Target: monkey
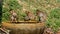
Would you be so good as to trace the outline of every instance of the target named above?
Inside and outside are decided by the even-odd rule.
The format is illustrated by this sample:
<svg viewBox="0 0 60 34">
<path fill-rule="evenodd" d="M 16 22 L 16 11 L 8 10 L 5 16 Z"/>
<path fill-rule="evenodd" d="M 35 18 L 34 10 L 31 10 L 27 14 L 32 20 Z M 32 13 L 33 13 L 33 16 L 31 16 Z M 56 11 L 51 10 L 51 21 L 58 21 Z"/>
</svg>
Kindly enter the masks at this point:
<svg viewBox="0 0 60 34">
<path fill-rule="evenodd" d="M 8 30 L 3 26 L 1 26 L 0 30 L 0 34 L 9 34 L 10 30 L 8 33 Z"/>
<path fill-rule="evenodd" d="M 10 10 L 10 18 L 12 19 L 9 19 L 13 22 L 17 21 L 18 19 L 17 14 L 14 10 Z"/>
<path fill-rule="evenodd" d="M 54 31 L 50 28 L 46 28 L 43 33 L 44 34 L 54 34 Z"/>
<path fill-rule="evenodd" d="M 47 14 L 45 12 L 38 10 L 36 10 L 36 17 L 37 15 L 39 19 L 38 20 L 38 21 L 43 22 L 45 22 L 47 18 Z"/>
<path fill-rule="evenodd" d="M 1 28 L 0 29 L 0 34 L 7 34 L 6 31 Z"/>
<path fill-rule="evenodd" d="M 35 16 L 32 12 L 28 11 L 25 11 L 25 12 L 27 16 L 23 19 L 28 21 L 29 20 L 35 20 Z"/>
</svg>

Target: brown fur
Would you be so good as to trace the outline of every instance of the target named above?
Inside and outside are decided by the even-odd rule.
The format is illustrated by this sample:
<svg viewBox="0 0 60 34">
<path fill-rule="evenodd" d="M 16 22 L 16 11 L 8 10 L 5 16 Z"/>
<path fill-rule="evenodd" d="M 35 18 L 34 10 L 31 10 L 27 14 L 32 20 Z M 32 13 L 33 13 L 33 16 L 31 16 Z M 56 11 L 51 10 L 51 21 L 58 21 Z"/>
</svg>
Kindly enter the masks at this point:
<svg viewBox="0 0 60 34">
<path fill-rule="evenodd" d="M 26 15 L 25 20 L 35 20 L 35 15 L 31 12 L 27 11 L 25 12 L 27 16 Z"/>
<path fill-rule="evenodd" d="M 39 21 L 44 22 L 46 21 L 47 17 L 46 13 L 42 11 L 38 10 L 36 10 L 36 15 L 39 17 Z"/>
<path fill-rule="evenodd" d="M 17 13 L 13 10 L 11 11 L 10 12 L 11 16 L 10 17 L 11 21 L 13 22 L 17 21 Z"/>
</svg>

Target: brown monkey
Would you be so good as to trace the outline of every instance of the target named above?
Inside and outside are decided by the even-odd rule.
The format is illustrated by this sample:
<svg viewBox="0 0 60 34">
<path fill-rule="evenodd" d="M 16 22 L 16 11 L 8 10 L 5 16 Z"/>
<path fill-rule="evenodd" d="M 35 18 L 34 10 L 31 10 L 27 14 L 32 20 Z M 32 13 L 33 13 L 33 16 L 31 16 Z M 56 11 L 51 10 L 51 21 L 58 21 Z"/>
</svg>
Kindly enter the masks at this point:
<svg viewBox="0 0 60 34">
<path fill-rule="evenodd" d="M 38 16 L 39 20 L 39 21 L 44 22 L 46 21 L 47 17 L 46 13 L 39 10 L 36 10 L 36 15 Z"/>
<path fill-rule="evenodd" d="M 53 30 L 51 28 L 47 28 L 45 29 L 43 34 L 54 34 Z"/>
<path fill-rule="evenodd" d="M 18 21 L 17 20 L 17 14 L 14 10 L 10 10 L 11 17 L 10 15 L 10 17 L 12 22 Z"/>
<path fill-rule="evenodd" d="M 0 30 L 0 34 L 9 34 L 8 30 L 3 26 L 1 26 Z"/>
<path fill-rule="evenodd" d="M 26 15 L 25 20 L 35 20 L 35 15 L 31 12 L 27 11 L 25 12 L 27 16 Z"/>
</svg>

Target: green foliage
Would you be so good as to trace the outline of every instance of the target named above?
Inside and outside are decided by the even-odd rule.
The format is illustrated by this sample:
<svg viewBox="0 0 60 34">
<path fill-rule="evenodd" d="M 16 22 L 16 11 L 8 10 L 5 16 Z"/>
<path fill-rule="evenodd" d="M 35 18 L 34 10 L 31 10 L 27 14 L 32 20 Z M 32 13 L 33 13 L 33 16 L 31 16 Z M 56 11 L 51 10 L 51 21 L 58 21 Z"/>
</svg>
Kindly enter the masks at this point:
<svg viewBox="0 0 60 34">
<path fill-rule="evenodd" d="M 15 0 L 10 0 L 8 4 L 10 9 L 16 9 L 14 10 L 18 9 L 21 9 L 22 6 L 18 4 L 19 3 Z"/>
<path fill-rule="evenodd" d="M 60 17 L 60 11 L 59 13 L 60 9 L 60 8 L 57 8 L 51 11 L 51 18 L 55 18 L 59 19 Z"/>
<path fill-rule="evenodd" d="M 60 12 L 60 8 L 56 8 L 52 10 L 51 9 L 50 15 L 47 21 L 47 25 L 48 27 L 52 27 L 56 32 L 59 26 L 60 28 L 60 14 L 59 10 Z"/>
</svg>

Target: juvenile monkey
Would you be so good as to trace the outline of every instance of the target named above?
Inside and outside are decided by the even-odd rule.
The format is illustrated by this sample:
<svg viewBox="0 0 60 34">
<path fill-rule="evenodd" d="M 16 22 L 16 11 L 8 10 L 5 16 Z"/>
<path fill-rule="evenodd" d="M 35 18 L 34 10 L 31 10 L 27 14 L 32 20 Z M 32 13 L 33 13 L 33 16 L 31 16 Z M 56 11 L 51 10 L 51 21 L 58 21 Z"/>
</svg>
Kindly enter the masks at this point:
<svg viewBox="0 0 60 34">
<path fill-rule="evenodd" d="M 35 20 L 35 15 L 31 12 L 27 11 L 25 12 L 27 16 L 26 15 L 25 20 Z"/>
<path fill-rule="evenodd" d="M 17 14 L 14 10 L 10 10 L 11 17 L 10 15 L 10 17 L 12 22 L 18 21 L 17 20 Z"/>
<path fill-rule="evenodd" d="M 46 21 L 47 17 L 46 13 L 39 10 L 36 10 L 36 15 L 38 16 L 39 20 L 39 21 L 44 22 Z"/>
<path fill-rule="evenodd" d="M 43 34 L 54 34 L 53 30 L 51 28 L 47 28 L 45 29 Z"/>
</svg>

